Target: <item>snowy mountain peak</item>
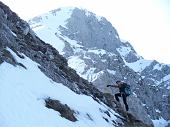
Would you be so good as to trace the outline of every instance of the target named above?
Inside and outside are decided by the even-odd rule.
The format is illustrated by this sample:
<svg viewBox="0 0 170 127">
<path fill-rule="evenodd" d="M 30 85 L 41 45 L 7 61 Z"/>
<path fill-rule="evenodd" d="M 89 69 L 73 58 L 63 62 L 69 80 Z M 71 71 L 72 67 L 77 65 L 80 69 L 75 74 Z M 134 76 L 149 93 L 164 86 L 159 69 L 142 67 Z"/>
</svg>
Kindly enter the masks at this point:
<svg viewBox="0 0 170 127">
<path fill-rule="evenodd" d="M 29 21 L 29 23 L 34 31 L 36 31 L 36 33 L 42 34 L 42 33 L 38 31 L 42 31 L 42 29 L 47 29 L 49 33 L 53 32 L 56 36 L 61 36 L 59 35 L 65 36 L 72 40 L 76 40 L 77 42 L 83 46 L 85 46 L 91 48 L 97 48 L 104 49 L 110 51 L 114 51 L 115 48 L 120 45 L 120 41 L 116 29 L 114 29 L 110 22 L 108 22 L 105 18 L 98 16 L 95 15 L 95 14 L 84 9 L 74 8 L 64 8 L 60 9 L 54 10 L 48 13 L 38 17 L 36 17 Z M 60 51 L 61 53 L 61 49 L 57 49 Z M 45 40 L 45 38 L 42 39 Z"/>
<path fill-rule="evenodd" d="M 78 10 L 84 12 L 82 13 L 88 17 L 92 16 L 92 15 L 96 17 L 96 19 L 100 20 L 103 18 L 99 16 L 97 16 L 93 13 L 88 11 L 85 9 L 74 7 L 62 7 L 64 8 L 60 8 L 50 11 L 49 12 L 44 14 L 40 16 L 37 16 L 32 19 L 28 21 L 29 23 L 32 27 L 34 29 L 43 25 L 46 25 L 50 27 L 50 28 L 54 28 L 55 29 L 59 27 L 59 26 L 63 26 L 63 28 L 66 24 L 68 19 L 72 17 L 71 16 L 74 12 Z"/>
<path fill-rule="evenodd" d="M 51 11 L 40 16 L 38 16 L 34 18 L 30 21 L 29 22 L 32 27 L 32 28 L 36 30 L 36 28 L 39 29 L 37 28 L 42 29 L 40 28 L 45 27 L 45 25 L 49 26 L 50 29 L 54 28 L 52 29 L 56 30 L 60 25 L 65 26 L 66 22 L 67 19 L 71 17 L 72 11 L 76 8 L 71 7 L 73 8 L 69 7 L 71 8 L 61 8 L 54 10 Z"/>
<path fill-rule="evenodd" d="M 168 113 L 169 107 L 164 105 L 169 104 L 168 100 L 169 96 L 169 86 L 170 80 L 169 78 L 170 70 L 169 66 L 161 64 L 152 60 L 146 60 L 139 56 L 129 42 L 120 39 L 116 29 L 112 25 L 112 24 L 103 17 L 98 17 L 93 13 L 83 9 L 77 8 L 72 8 L 64 17 L 59 11 L 55 11 L 54 19 L 52 18 L 48 18 L 39 22 L 35 22 L 31 20 L 29 22 L 31 26 L 37 35 L 44 41 L 52 45 L 56 49 L 68 60 L 68 64 L 71 68 L 75 69 L 78 74 L 82 77 L 93 83 L 100 91 L 113 94 L 114 95 L 117 91 L 114 89 L 108 89 L 105 85 L 112 84 L 117 80 L 122 80 L 130 84 L 134 92 L 133 97 L 129 99 L 130 110 L 135 116 L 143 121 L 148 124 L 155 123 L 162 118 L 164 121 L 161 120 L 160 124 L 165 123 L 167 124 L 170 118 Z M 165 104 L 160 105 L 159 101 Z M 155 98 L 159 95 L 159 99 Z M 160 113 L 157 112 L 159 108 Z M 62 8 L 61 11 L 62 14 Z"/>
</svg>

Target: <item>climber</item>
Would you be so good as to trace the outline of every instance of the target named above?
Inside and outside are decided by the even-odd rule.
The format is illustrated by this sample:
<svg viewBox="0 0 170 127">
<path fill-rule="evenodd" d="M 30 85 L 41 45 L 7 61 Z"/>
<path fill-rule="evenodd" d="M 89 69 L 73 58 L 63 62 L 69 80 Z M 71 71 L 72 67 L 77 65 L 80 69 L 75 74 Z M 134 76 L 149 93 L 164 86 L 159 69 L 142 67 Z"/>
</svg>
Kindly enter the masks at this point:
<svg viewBox="0 0 170 127">
<path fill-rule="evenodd" d="M 131 94 L 130 86 L 125 83 L 121 81 L 116 81 L 116 84 L 111 85 L 107 85 L 107 87 L 115 87 L 119 88 L 119 93 L 116 93 L 115 96 L 116 99 L 119 103 L 119 97 L 122 97 L 123 99 L 124 104 L 127 112 L 129 109 L 126 98 L 128 96 Z"/>
</svg>

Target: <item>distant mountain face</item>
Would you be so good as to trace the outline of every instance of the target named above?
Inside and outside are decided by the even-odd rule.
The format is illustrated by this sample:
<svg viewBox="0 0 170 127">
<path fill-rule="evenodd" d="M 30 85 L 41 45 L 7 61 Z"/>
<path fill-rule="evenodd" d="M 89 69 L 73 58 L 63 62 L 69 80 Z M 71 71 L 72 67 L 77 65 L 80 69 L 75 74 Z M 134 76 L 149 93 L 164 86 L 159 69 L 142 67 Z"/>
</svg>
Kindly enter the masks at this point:
<svg viewBox="0 0 170 127">
<path fill-rule="evenodd" d="M 128 98 L 129 107 L 131 112 L 137 117 L 143 121 L 149 123 L 154 122 L 155 126 L 160 126 L 159 125 L 164 123 L 168 124 L 170 120 L 170 75 L 170 65 L 162 64 L 154 60 L 146 60 L 137 54 L 129 42 L 121 40 L 115 28 L 103 17 L 99 17 L 92 13 L 82 9 L 76 8 L 63 8 L 54 10 L 41 16 L 36 17 L 30 20 L 29 23 L 31 27 L 34 31 L 41 39 L 47 43 L 51 44 L 54 48 L 58 50 L 60 54 L 64 56 L 68 60 L 68 64 L 71 68 L 75 69 L 78 74 L 82 77 L 93 83 L 99 90 L 105 93 L 109 93 L 113 94 L 117 91 L 114 89 L 107 88 L 106 85 L 115 83 L 116 80 L 122 80 L 126 82 L 131 85 L 133 91 L 133 95 Z M 159 121 L 161 123 L 158 125 Z"/>
<path fill-rule="evenodd" d="M 64 54 L 62 48 L 70 48 L 67 40 L 61 40 L 66 38 L 62 37 L 59 33 L 51 34 L 51 36 L 47 37 L 47 33 L 53 32 L 54 29 L 59 32 L 54 26 L 45 28 L 48 32 L 44 31 L 44 35 L 51 43 L 55 45 L 55 48 L 40 39 L 35 34 L 30 28 L 27 22 L 26 22 L 21 19 L 5 5 L 0 1 L 0 75 L 0 98 L 1 102 L 0 107 L 0 127 L 51 127 L 57 126 L 66 127 L 109 127 L 151 127 L 153 123 L 146 123 L 135 117 L 130 113 L 126 113 L 116 102 L 111 94 L 105 94 L 100 91 L 92 84 L 78 75 L 75 70 L 71 69 L 68 65 L 67 60 L 58 53 Z M 45 27 L 40 22 L 33 27 L 38 30 Z M 68 18 L 63 16 L 70 15 L 72 11 L 68 10 L 66 14 L 60 13 L 63 18 Z M 51 17 L 45 16 L 44 18 L 47 20 L 54 17 L 56 13 L 54 10 Z M 36 22 L 43 21 L 40 17 L 36 18 Z M 78 46 L 77 41 L 72 41 L 73 44 Z M 64 20 L 60 19 L 60 26 Z M 55 49 L 57 46 L 59 52 Z M 55 19 L 51 21 L 55 23 Z M 68 43 L 68 47 L 64 45 Z"/>
</svg>

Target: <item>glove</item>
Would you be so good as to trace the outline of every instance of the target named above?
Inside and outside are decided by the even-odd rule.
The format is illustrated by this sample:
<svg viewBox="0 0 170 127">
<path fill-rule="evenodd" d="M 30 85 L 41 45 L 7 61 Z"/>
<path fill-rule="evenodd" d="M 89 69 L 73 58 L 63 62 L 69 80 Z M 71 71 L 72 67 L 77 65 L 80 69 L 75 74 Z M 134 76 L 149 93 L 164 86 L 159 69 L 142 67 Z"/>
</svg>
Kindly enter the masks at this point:
<svg viewBox="0 0 170 127">
<path fill-rule="evenodd" d="M 107 87 L 110 87 L 112 85 L 107 85 Z"/>
</svg>

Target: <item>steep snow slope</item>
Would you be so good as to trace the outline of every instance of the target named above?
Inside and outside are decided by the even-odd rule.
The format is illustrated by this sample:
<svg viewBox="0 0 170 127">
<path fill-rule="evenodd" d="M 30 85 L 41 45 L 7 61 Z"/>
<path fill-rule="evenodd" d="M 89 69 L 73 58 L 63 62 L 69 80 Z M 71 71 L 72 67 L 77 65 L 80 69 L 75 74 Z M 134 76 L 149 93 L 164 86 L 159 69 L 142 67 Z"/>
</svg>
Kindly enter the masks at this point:
<svg viewBox="0 0 170 127">
<path fill-rule="evenodd" d="M 73 8 L 62 8 L 64 9 L 59 9 L 52 11 L 49 13 L 42 15 L 44 16 L 39 17 L 35 17 L 30 24 L 32 28 L 33 29 L 37 32 L 35 33 L 43 38 L 40 38 L 44 41 L 49 43 L 53 45 L 60 53 L 61 54 L 63 54 L 62 51 L 65 46 L 64 42 L 62 41 L 58 38 L 56 38 L 55 33 L 56 35 L 56 30 L 57 32 L 60 25 L 64 26 L 66 22 L 65 20 L 69 18 L 71 15 Z M 60 18 L 56 18 L 57 15 L 57 17 L 59 16 Z M 56 13 L 59 12 L 61 13 Z M 44 31 L 45 30 L 47 31 Z"/>
<path fill-rule="evenodd" d="M 13 52 L 8 48 L 8 50 L 16 57 L 17 61 L 23 64 L 27 69 L 18 66 L 16 67 L 7 63 L 0 64 L 0 73 L 1 71 L 0 80 L 1 83 L 0 96 L 1 103 L 0 108 L 0 126 L 3 127 L 81 127 L 92 127 L 96 126 L 101 127 L 113 127 L 113 122 L 111 121 L 116 121 L 117 118 L 113 115 L 119 115 L 103 104 L 100 104 L 95 101 L 89 96 L 83 95 L 79 95 L 75 93 L 63 85 L 59 83 L 54 82 L 50 79 L 45 76 L 38 68 L 38 64 L 26 57 L 23 59 L 20 58 Z M 60 113 L 45 107 L 45 99 L 49 98 L 59 100 L 63 104 L 67 104 L 71 109 L 75 111 L 75 115 L 78 121 L 72 122 L 60 116 Z M 109 109 L 110 117 L 103 112 L 108 111 Z M 104 120 L 107 119 L 108 121 Z"/>
</svg>

